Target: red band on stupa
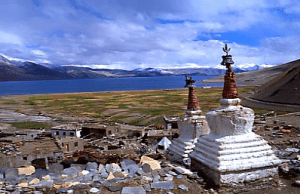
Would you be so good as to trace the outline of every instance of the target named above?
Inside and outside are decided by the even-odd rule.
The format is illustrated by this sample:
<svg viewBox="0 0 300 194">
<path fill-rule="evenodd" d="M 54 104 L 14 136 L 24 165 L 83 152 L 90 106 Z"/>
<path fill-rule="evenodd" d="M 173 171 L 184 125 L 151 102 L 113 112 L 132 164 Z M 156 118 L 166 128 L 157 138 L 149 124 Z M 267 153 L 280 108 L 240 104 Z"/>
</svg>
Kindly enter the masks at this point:
<svg viewBox="0 0 300 194">
<path fill-rule="evenodd" d="M 196 94 L 196 93 L 193 87 L 189 87 L 188 105 L 187 109 L 191 111 L 196 111 L 201 109 L 199 101 L 199 99 L 197 99 Z"/>
<path fill-rule="evenodd" d="M 228 73 L 227 72 L 225 76 L 224 77 L 224 84 L 222 96 L 223 98 L 232 99 L 237 98 L 238 96 L 238 89 L 236 85 L 235 74 L 232 72 Z"/>
</svg>

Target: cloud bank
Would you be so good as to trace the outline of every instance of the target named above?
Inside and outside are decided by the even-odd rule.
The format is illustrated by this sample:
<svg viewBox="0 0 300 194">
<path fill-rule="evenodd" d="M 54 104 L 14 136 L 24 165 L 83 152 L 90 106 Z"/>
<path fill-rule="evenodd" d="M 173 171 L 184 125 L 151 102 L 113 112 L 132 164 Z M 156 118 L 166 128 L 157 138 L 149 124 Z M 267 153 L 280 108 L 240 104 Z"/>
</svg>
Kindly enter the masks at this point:
<svg viewBox="0 0 300 194">
<path fill-rule="evenodd" d="M 294 60 L 299 58 L 300 44 L 300 23 L 298 19 L 300 14 L 300 2 L 293 0 L 255 0 L 249 1 L 227 0 L 216 0 L 212 1 L 206 0 L 154 0 L 150 1 L 142 0 L 71 0 L 49 1 L 35 0 L 27 1 L 11 0 L 0 2 L 1 19 L 0 24 L 0 53 L 13 57 L 36 61 L 42 63 L 61 64 L 90 65 L 107 68 L 119 68 L 128 69 L 152 67 L 175 68 L 192 66 L 215 66 L 220 64 L 223 44 L 228 43 L 231 48 L 231 53 L 236 64 L 250 63 L 275 65 Z"/>
</svg>

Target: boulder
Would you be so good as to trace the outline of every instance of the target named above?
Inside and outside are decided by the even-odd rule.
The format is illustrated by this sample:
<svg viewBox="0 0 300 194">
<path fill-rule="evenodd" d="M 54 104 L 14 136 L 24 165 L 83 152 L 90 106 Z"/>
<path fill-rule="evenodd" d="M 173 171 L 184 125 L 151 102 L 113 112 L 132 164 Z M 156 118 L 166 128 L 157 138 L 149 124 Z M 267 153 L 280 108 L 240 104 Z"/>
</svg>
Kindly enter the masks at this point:
<svg viewBox="0 0 300 194">
<path fill-rule="evenodd" d="M 138 168 L 137 172 L 135 172 L 139 175 L 141 175 L 145 174 L 143 170 L 141 169 L 143 168 Z"/>
<path fill-rule="evenodd" d="M 92 187 L 101 188 L 101 183 L 99 181 L 95 182 L 94 181 L 90 184 Z"/>
<path fill-rule="evenodd" d="M 97 175 L 94 175 L 92 181 L 95 182 L 100 182 L 102 179 L 100 175 L 99 174 L 95 174 Z"/>
<path fill-rule="evenodd" d="M 105 167 L 107 172 L 112 172 L 113 173 L 118 171 L 121 172 L 122 170 L 119 165 L 115 163 L 110 163 L 112 164 L 106 164 L 106 166 Z"/>
<path fill-rule="evenodd" d="M 34 176 L 36 178 L 42 179 L 42 177 L 47 175 L 50 173 L 46 170 L 42 169 L 36 169 L 34 174 L 31 176 Z"/>
<path fill-rule="evenodd" d="M 18 174 L 21 175 L 19 174 L 33 175 L 31 174 L 35 173 L 35 167 L 30 165 L 31 166 L 29 166 L 22 168 L 18 168 Z"/>
<path fill-rule="evenodd" d="M 18 186 L 21 187 L 28 187 L 28 183 L 22 182 L 23 183 L 19 183 Z"/>
<path fill-rule="evenodd" d="M 128 168 L 128 166 L 132 165 L 136 165 L 136 162 L 130 159 L 125 159 L 121 162 L 121 166 L 123 170 L 127 170 Z"/>
<path fill-rule="evenodd" d="M 164 177 L 164 181 L 172 181 L 173 180 L 173 176 L 166 176 L 168 177 Z"/>
<path fill-rule="evenodd" d="M 151 185 L 150 184 L 146 184 L 145 183 L 144 188 L 147 192 L 151 192 Z"/>
<path fill-rule="evenodd" d="M 94 187 L 90 189 L 89 192 L 92 193 L 102 193 L 100 192 L 102 191 L 97 188 Z"/>
<path fill-rule="evenodd" d="M 80 184 L 80 182 L 67 182 L 63 184 L 62 183 L 62 188 L 67 188 Z"/>
<path fill-rule="evenodd" d="M 193 175 L 193 171 L 192 173 L 190 170 L 183 167 L 177 166 L 179 167 L 174 167 L 173 170 L 180 174 L 189 175 Z"/>
<path fill-rule="evenodd" d="M 70 167 L 72 167 L 76 168 L 81 171 L 86 169 L 86 164 L 71 164 Z"/>
<path fill-rule="evenodd" d="M 162 178 L 158 175 L 157 175 L 153 177 L 153 182 L 159 182 L 159 179 Z"/>
<path fill-rule="evenodd" d="M 69 191 L 67 189 L 63 188 L 59 188 L 56 192 L 56 194 L 60 194 L 67 193 Z"/>
<path fill-rule="evenodd" d="M 48 175 L 44 176 L 43 175 L 42 180 L 51 180 L 50 176 Z"/>
<path fill-rule="evenodd" d="M 123 178 L 127 176 L 122 173 L 123 172 L 118 172 L 118 171 L 114 173 L 113 172 L 114 177 L 116 177 Z"/>
<path fill-rule="evenodd" d="M 149 182 L 153 181 L 153 178 L 148 176 L 142 176 L 142 180 L 149 181 Z"/>
<path fill-rule="evenodd" d="M 104 166 L 105 165 L 99 164 L 98 169 L 98 171 L 100 174 L 106 171 Z"/>
<path fill-rule="evenodd" d="M 43 192 L 41 191 L 33 191 L 34 194 L 43 194 Z"/>
<path fill-rule="evenodd" d="M 52 188 L 53 186 L 53 180 L 42 180 L 38 183 L 31 186 L 33 186 L 37 188 Z"/>
<path fill-rule="evenodd" d="M 86 190 L 90 187 L 86 184 L 76 184 L 78 185 L 74 185 L 74 189 L 82 189 Z"/>
<path fill-rule="evenodd" d="M 95 162 L 88 162 L 85 170 L 96 169 L 98 169 L 98 164 Z"/>
<path fill-rule="evenodd" d="M 177 187 L 183 190 L 188 191 L 189 190 L 188 187 L 182 184 L 181 184 Z"/>
<path fill-rule="evenodd" d="M 140 162 L 142 164 L 149 164 L 151 169 L 151 170 L 160 169 L 161 169 L 160 162 L 151 158 L 146 156 L 142 156 Z"/>
<path fill-rule="evenodd" d="M 29 182 L 30 185 L 34 185 L 39 183 L 41 181 L 39 179 L 35 178 Z"/>
<path fill-rule="evenodd" d="M 159 182 L 155 182 L 151 183 L 151 188 L 156 189 L 174 189 L 174 185 L 173 181 L 157 181 Z"/>
<path fill-rule="evenodd" d="M 92 173 L 88 173 L 86 176 L 85 175 L 83 180 L 85 181 L 89 181 L 88 182 L 93 180 L 93 174 Z"/>
<path fill-rule="evenodd" d="M 55 184 L 54 182 L 53 187 L 55 189 L 60 189 L 62 185 L 60 184 Z"/>
<path fill-rule="evenodd" d="M 15 190 L 15 186 L 13 185 L 7 185 L 5 188 L 6 190 L 11 192 Z"/>
<path fill-rule="evenodd" d="M 137 164 L 133 164 L 128 166 L 127 165 L 127 170 L 129 174 L 129 175 L 133 175 L 139 170 L 139 166 Z"/>
<path fill-rule="evenodd" d="M 62 164 L 57 163 L 53 163 L 50 167 L 49 165 L 48 171 L 51 172 L 58 172 L 63 171 L 64 167 Z"/>
<path fill-rule="evenodd" d="M 88 170 L 84 170 L 80 172 L 79 171 L 78 176 L 85 176 L 90 173 Z"/>
<path fill-rule="evenodd" d="M 115 178 L 115 177 L 112 172 L 110 172 L 107 178 L 107 180 L 111 180 Z"/>
<path fill-rule="evenodd" d="M 142 166 L 142 168 L 143 172 L 148 173 L 152 171 L 152 170 L 149 164 L 148 163 L 144 163 Z"/>
<path fill-rule="evenodd" d="M 100 174 L 101 179 L 102 178 L 106 179 L 109 175 L 106 171 Z"/>
<path fill-rule="evenodd" d="M 77 176 L 80 171 L 76 168 L 72 167 L 68 167 L 70 168 L 67 168 L 63 170 L 63 174 L 67 174 L 65 175 L 72 177 Z"/>
<path fill-rule="evenodd" d="M 18 173 L 18 169 L 16 168 L 7 168 L 6 170 L 5 168 L 4 177 L 6 179 L 17 179 L 19 174 Z"/>
<path fill-rule="evenodd" d="M 177 174 L 177 179 L 182 179 L 183 177 L 182 173 L 181 175 L 180 173 L 178 176 Z"/>
<path fill-rule="evenodd" d="M 109 191 L 114 192 L 122 190 L 123 187 L 119 185 L 115 185 L 117 186 L 109 186 L 108 189 Z"/>
<path fill-rule="evenodd" d="M 123 187 L 121 194 L 134 194 L 132 193 L 141 194 L 146 194 L 146 192 L 144 188 L 142 187 Z"/>
</svg>

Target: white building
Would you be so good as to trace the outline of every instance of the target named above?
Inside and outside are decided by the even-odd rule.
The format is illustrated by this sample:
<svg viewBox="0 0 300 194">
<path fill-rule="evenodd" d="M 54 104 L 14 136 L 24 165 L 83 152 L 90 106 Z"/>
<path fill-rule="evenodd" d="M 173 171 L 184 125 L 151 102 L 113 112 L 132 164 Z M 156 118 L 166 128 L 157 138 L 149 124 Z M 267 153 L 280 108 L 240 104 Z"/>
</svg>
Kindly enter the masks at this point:
<svg viewBox="0 0 300 194">
<path fill-rule="evenodd" d="M 56 136 L 60 137 L 69 136 L 75 136 L 79 138 L 80 138 L 81 135 L 82 125 L 78 124 L 65 124 L 67 125 L 62 125 L 56 126 L 51 128 L 51 133 L 52 137 L 56 137 Z"/>
</svg>

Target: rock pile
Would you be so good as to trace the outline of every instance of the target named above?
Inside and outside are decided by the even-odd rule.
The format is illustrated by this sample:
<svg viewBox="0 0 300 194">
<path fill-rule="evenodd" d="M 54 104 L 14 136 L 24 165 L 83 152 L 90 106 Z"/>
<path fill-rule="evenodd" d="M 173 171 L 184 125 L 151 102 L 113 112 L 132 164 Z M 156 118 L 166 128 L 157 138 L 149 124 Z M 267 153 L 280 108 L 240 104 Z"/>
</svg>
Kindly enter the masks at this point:
<svg viewBox="0 0 300 194">
<path fill-rule="evenodd" d="M 200 178 L 196 174 L 185 168 L 180 166 L 175 166 L 166 162 L 160 162 L 144 155 L 139 164 L 130 159 L 125 159 L 119 164 L 115 163 L 105 164 L 99 164 L 95 162 L 89 162 L 86 164 L 71 164 L 70 167 L 65 168 L 62 164 L 57 163 L 53 164 L 46 170 L 40 169 L 35 169 L 32 165 L 24 168 L 0 168 L 0 193 L 12 193 L 16 194 L 21 193 L 34 193 L 36 194 L 48 192 L 57 193 L 82 193 L 83 191 L 89 193 L 99 193 L 104 190 L 112 192 L 120 191 L 123 194 L 140 193 L 142 194 L 153 189 L 163 189 L 170 194 L 172 189 L 179 189 L 187 191 L 189 190 L 188 186 L 183 184 L 176 184 L 174 180 L 189 176 L 193 180 L 199 179 L 198 182 L 204 181 Z"/>
</svg>

